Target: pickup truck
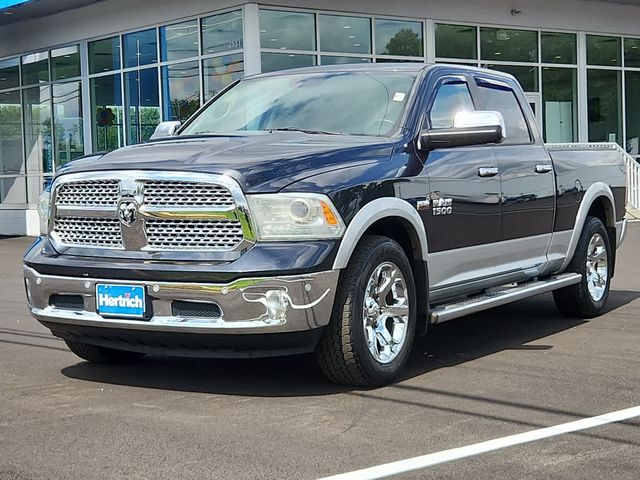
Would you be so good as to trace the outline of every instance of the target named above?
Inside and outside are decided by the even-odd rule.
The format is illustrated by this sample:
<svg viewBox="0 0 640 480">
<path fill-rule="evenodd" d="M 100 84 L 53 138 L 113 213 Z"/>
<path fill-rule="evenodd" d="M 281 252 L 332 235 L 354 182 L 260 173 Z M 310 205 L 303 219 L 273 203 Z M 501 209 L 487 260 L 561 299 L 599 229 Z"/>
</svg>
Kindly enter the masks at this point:
<svg viewBox="0 0 640 480">
<path fill-rule="evenodd" d="M 246 77 L 223 90 L 183 125 L 161 123 L 150 142 L 76 160 L 59 170 L 40 202 L 42 234 L 24 256 L 24 276 L 30 313 L 82 359 L 95 362 L 128 362 L 150 353 L 184 356 L 253 357 L 314 353 L 321 369 L 333 382 L 361 386 L 380 386 L 398 378 L 416 335 L 425 335 L 431 325 L 551 290 L 559 311 L 568 316 L 594 317 L 605 308 L 618 248 L 625 234 L 625 170 L 623 157 L 612 147 L 587 148 L 576 145 L 545 146 L 523 92 L 514 77 L 495 71 L 453 65 L 375 64 L 308 68 Z"/>
</svg>

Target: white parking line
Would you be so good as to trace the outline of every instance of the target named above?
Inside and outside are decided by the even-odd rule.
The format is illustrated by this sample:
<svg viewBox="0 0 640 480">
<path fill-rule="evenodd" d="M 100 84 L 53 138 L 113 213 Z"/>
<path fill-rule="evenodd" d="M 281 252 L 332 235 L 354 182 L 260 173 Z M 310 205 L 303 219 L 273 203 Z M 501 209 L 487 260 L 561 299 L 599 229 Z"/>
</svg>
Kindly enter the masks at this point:
<svg viewBox="0 0 640 480">
<path fill-rule="evenodd" d="M 372 467 L 347 473 L 326 477 L 319 480 L 370 480 L 388 477 L 456 460 L 478 455 L 484 453 L 560 435 L 588 429 L 612 423 L 619 422 L 640 416 L 640 405 L 631 408 L 557 425 L 465 446 Z"/>
</svg>

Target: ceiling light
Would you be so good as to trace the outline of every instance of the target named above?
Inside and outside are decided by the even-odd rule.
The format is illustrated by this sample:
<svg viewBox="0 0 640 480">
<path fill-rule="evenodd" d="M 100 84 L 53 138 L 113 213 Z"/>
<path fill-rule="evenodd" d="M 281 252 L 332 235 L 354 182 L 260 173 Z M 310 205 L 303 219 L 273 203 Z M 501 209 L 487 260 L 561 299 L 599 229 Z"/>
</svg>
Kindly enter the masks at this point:
<svg viewBox="0 0 640 480">
<path fill-rule="evenodd" d="M 272 42 L 276 42 L 279 40 L 276 38 L 271 38 L 270 41 Z"/>
<path fill-rule="evenodd" d="M 350 39 L 354 39 L 357 37 L 354 35 L 349 35 L 348 38 Z"/>
<path fill-rule="evenodd" d="M 262 29 L 261 28 L 260 33 L 267 33 L 267 29 Z"/>
<path fill-rule="evenodd" d="M 342 28 L 346 29 L 350 29 L 352 27 L 350 25 L 346 25 Z"/>
<path fill-rule="evenodd" d="M 497 55 L 501 55 L 501 52 L 494 52 L 494 55 L 499 56 Z"/>
<path fill-rule="evenodd" d="M 355 47 L 359 47 L 362 45 L 360 43 L 356 43 L 352 45 Z"/>
</svg>

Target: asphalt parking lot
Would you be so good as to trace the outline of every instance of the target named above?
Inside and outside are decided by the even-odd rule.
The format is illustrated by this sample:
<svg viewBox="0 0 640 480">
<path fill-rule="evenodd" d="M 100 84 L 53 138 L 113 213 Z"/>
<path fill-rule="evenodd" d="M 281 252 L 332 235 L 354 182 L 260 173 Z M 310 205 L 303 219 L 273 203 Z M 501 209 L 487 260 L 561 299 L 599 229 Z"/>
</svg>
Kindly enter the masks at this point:
<svg viewBox="0 0 640 480">
<path fill-rule="evenodd" d="M 426 338 L 417 339 L 404 380 L 387 388 L 372 390 L 345 389 L 326 382 L 310 357 L 238 361 L 201 360 L 149 357 L 136 366 L 93 365 L 79 360 L 26 313 L 20 257 L 31 241 L 25 238 L 0 239 L 0 479 L 314 479 L 559 424 L 640 405 L 640 223 L 634 223 L 621 251 L 606 315 L 590 321 L 564 319 L 557 314 L 549 294 L 435 327 Z M 398 477 L 403 479 L 586 478 L 637 479 L 640 465 L 640 422 L 637 418 L 442 464 Z"/>
</svg>

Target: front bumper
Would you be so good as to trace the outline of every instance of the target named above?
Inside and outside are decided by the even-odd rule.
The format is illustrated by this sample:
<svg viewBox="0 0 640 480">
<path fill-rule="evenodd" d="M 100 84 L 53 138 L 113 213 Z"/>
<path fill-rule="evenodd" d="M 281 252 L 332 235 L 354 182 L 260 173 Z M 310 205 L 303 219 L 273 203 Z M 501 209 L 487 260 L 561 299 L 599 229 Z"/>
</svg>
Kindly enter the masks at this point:
<svg viewBox="0 0 640 480">
<path fill-rule="evenodd" d="M 24 276 L 29 308 L 35 318 L 53 330 L 63 327 L 65 331 L 73 331 L 73 326 L 103 329 L 105 333 L 117 330 L 198 334 L 240 335 L 303 332 L 317 329 L 329 324 L 339 272 L 335 270 L 292 276 L 252 278 L 241 279 L 227 284 L 132 281 L 44 275 L 25 265 Z M 135 320 L 120 318 L 107 318 L 96 313 L 95 290 L 98 283 L 144 286 L 147 294 L 150 316 L 144 320 Z M 175 301 L 218 304 L 221 313 L 219 317 L 178 316 L 173 313 L 172 305 Z M 69 295 L 83 298 L 81 307 L 63 308 L 51 303 L 53 295 Z"/>
</svg>

